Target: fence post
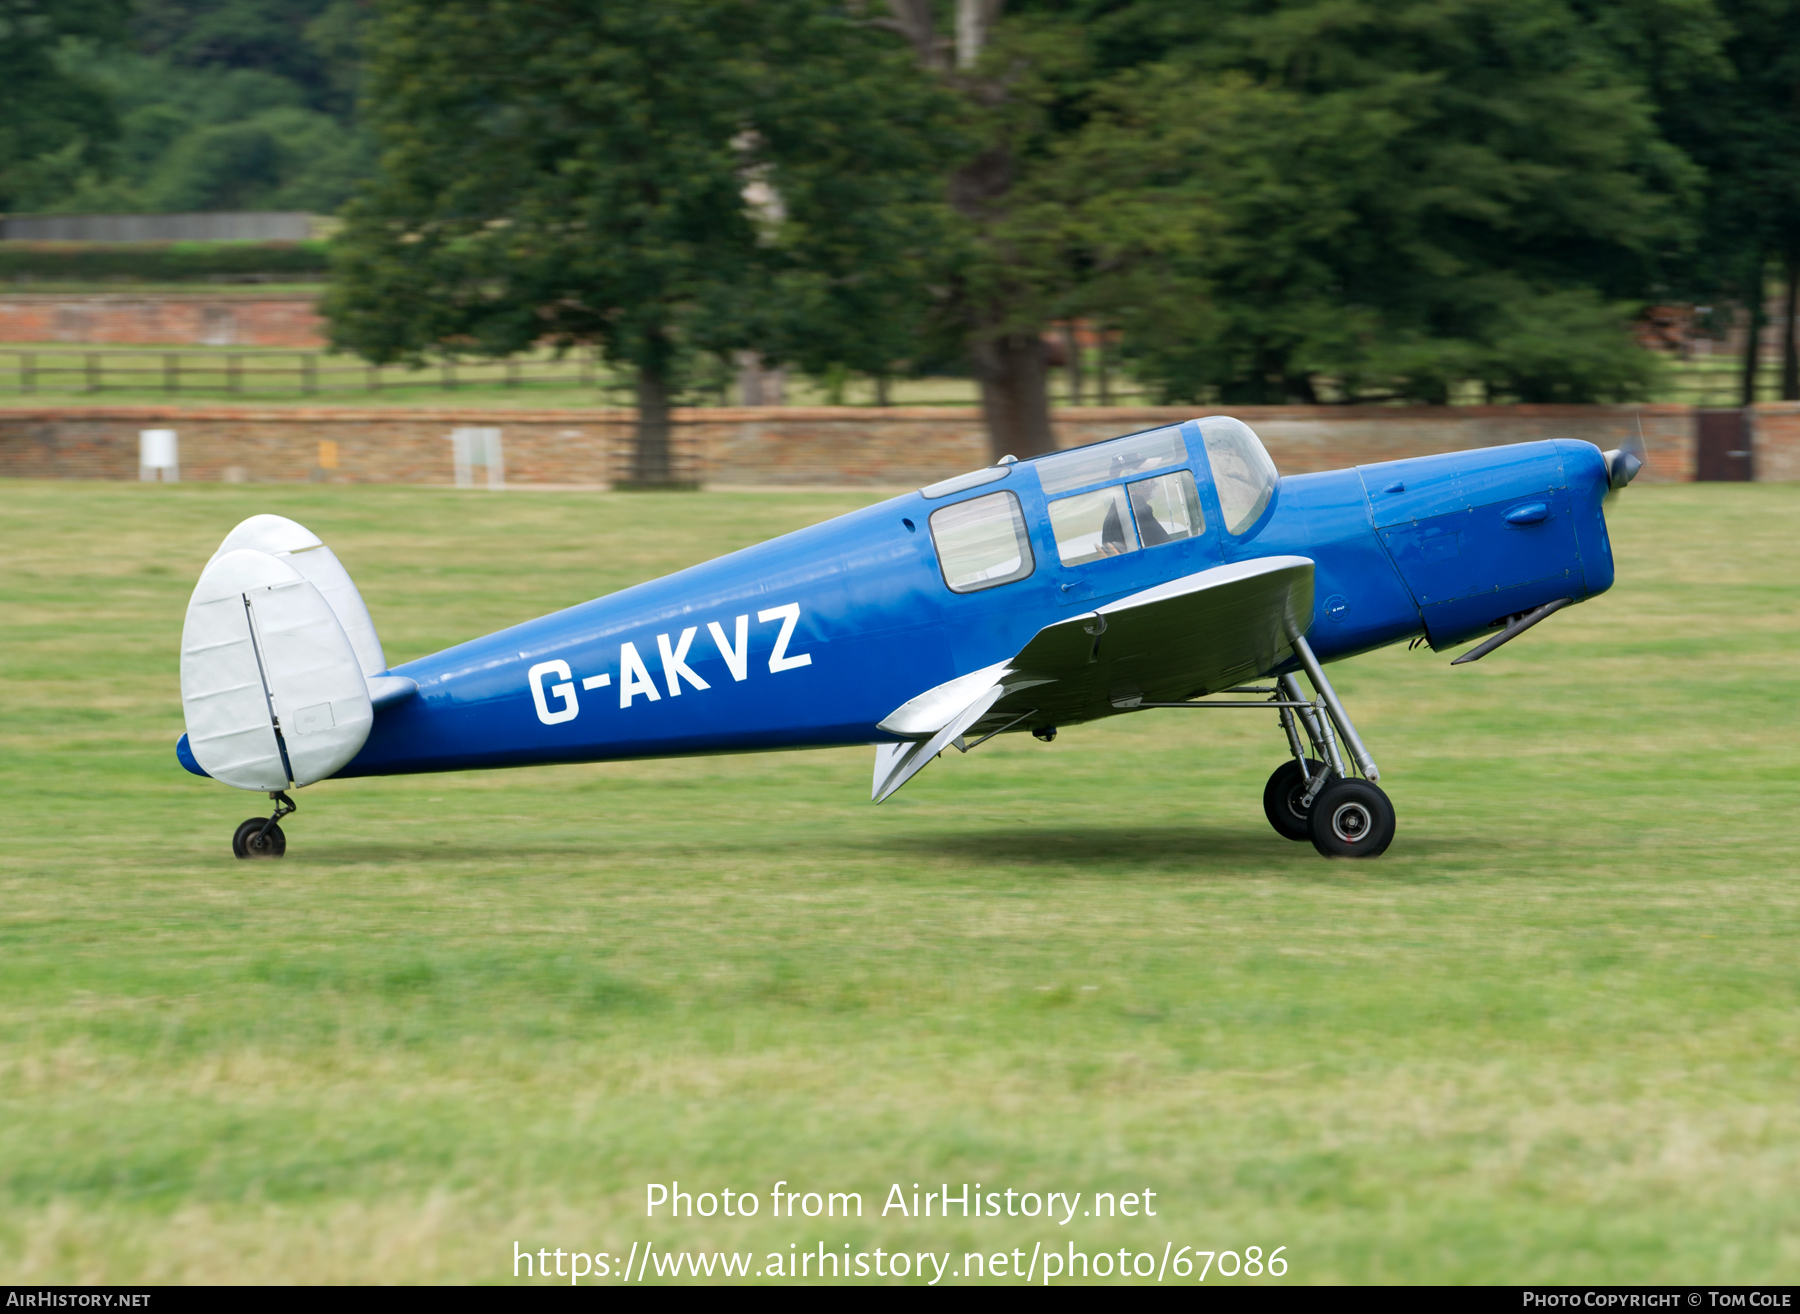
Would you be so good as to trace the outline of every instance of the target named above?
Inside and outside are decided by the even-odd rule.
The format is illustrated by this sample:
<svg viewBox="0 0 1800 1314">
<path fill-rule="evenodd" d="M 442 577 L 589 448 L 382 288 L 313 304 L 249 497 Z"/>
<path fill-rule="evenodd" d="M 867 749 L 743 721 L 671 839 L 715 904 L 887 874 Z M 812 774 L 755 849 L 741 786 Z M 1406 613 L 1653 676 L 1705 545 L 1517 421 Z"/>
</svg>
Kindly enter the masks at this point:
<svg viewBox="0 0 1800 1314">
<path fill-rule="evenodd" d="M 233 394 L 239 394 L 241 390 L 241 375 L 242 359 L 240 354 L 234 353 L 227 357 L 228 383 L 228 391 Z"/>
<path fill-rule="evenodd" d="M 101 366 L 98 353 L 87 352 L 84 359 L 86 374 L 86 392 L 95 394 L 99 393 L 102 387 L 101 376 Z"/>
<path fill-rule="evenodd" d="M 35 353 L 27 352 L 22 355 L 20 366 L 22 392 L 27 394 L 34 393 L 36 384 Z"/>
</svg>

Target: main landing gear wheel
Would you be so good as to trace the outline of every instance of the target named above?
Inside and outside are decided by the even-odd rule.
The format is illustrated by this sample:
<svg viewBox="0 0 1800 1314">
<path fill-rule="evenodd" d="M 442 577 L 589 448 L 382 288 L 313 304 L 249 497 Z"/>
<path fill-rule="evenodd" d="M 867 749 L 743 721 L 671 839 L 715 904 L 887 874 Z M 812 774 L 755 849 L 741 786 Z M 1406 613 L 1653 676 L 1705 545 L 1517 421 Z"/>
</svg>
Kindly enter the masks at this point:
<svg viewBox="0 0 1800 1314">
<path fill-rule="evenodd" d="M 1310 809 L 1302 803 L 1311 778 L 1326 770 L 1323 763 L 1310 759 L 1307 765 L 1308 777 L 1302 777 L 1298 761 L 1291 758 L 1276 769 L 1265 786 L 1263 804 L 1267 818 L 1276 832 L 1286 839 L 1303 842 L 1311 840 Z"/>
<path fill-rule="evenodd" d="M 1310 812 L 1310 836 L 1317 851 L 1327 857 L 1373 858 L 1387 850 L 1395 834 L 1396 822 L 1393 806 L 1383 791 L 1366 780 L 1344 779 L 1329 783 L 1315 799 Z"/>
<path fill-rule="evenodd" d="M 286 842 L 282 828 L 265 817 L 255 817 L 245 821 L 237 828 L 232 841 L 233 854 L 240 859 L 280 858 L 285 855 Z"/>
</svg>

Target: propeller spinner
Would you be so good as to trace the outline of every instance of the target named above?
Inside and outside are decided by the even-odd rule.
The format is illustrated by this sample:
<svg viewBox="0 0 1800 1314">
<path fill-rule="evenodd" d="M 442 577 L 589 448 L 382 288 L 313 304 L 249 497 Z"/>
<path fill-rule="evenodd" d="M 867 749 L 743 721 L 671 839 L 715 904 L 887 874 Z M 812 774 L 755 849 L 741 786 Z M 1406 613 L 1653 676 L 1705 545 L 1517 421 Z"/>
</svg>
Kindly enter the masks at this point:
<svg viewBox="0 0 1800 1314">
<path fill-rule="evenodd" d="M 1609 480 L 1609 495 L 1617 492 L 1627 486 L 1642 469 L 1648 456 L 1640 420 L 1635 434 L 1628 438 L 1624 447 L 1603 453 Z"/>
</svg>

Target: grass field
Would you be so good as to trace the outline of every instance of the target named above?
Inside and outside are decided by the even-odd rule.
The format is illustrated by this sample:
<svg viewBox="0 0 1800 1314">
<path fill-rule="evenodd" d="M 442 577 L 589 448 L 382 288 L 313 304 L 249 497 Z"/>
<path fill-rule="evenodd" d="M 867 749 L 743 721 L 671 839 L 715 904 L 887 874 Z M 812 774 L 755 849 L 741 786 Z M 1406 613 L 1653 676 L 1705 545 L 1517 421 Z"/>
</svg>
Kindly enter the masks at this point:
<svg viewBox="0 0 1800 1314">
<path fill-rule="evenodd" d="M 1472 668 L 1392 650 L 1334 668 L 1400 812 L 1400 837 L 1379 862 L 1331 863 L 1269 831 L 1258 795 L 1283 749 L 1272 717 L 1151 713 L 940 761 L 880 810 L 868 805 L 868 750 L 326 783 L 303 792 L 282 863 L 235 863 L 227 840 L 258 800 L 180 772 L 177 643 L 186 594 L 218 539 L 244 515 L 277 510 L 318 529 L 352 570 L 395 662 L 851 508 L 847 495 L 487 495 L 398 488 L 0 484 L 0 1278 L 13 1281 L 510 1281 L 515 1245 L 624 1253 L 634 1244 L 785 1253 L 791 1245 L 949 1251 L 1286 1247 L 1290 1282 L 1794 1282 L 1800 1275 L 1800 741 L 1799 486 L 1633 488 L 1615 508 L 1618 586 Z M 880 1218 L 890 1185 L 1157 1193 L 1155 1219 Z M 757 1219 L 644 1219 L 646 1182 L 762 1193 Z M 861 1191 L 862 1221 L 770 1218 L 775 1181 L 794 1191 Z"/>
</svg>

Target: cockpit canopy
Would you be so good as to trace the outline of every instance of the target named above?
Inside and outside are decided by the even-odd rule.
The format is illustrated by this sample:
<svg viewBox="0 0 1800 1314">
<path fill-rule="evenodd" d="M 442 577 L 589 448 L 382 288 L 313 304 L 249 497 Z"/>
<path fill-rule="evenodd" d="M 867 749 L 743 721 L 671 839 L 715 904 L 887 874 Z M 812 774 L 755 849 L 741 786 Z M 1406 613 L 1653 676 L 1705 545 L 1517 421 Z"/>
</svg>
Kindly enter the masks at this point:
<svg viewBox="0 0 1800 1314">
<path fill-rule="evenodd" d="M 1227 532 L 1236 535 L 1253 525 L 1267 506 L 1273 494 L 1278 477 L 1274 464 L 1252 429 L 1241 421 L 1231 417 L 1215 416 L 1198 420 Z"/>
<path fill-rule="evenodd" d="M 1048 502 L 1048 518 L 1061 564 L 1069 568 L 1203 535 L 1206 521 L 1189 446 L 1180 424 L 1043 456 L 1031 462 Z M 1036 565 L 1024 509 L 1016 492 L 1005 489 L 941 507 L 930 514 L 931 532 L 947 587 L 958 593 L 981 591 L 1031 576 Z M 1270 504 L 1279 475 L 1254 431 L 1234 417 L 1216 416 L 1196 420 L 1227 533 L 1238 536 L 1253 526 Z M 922 488 L 924 498 L 935 500 L 1006 479 L 1016 465 L 1007 461 Z"/>
</svg>

